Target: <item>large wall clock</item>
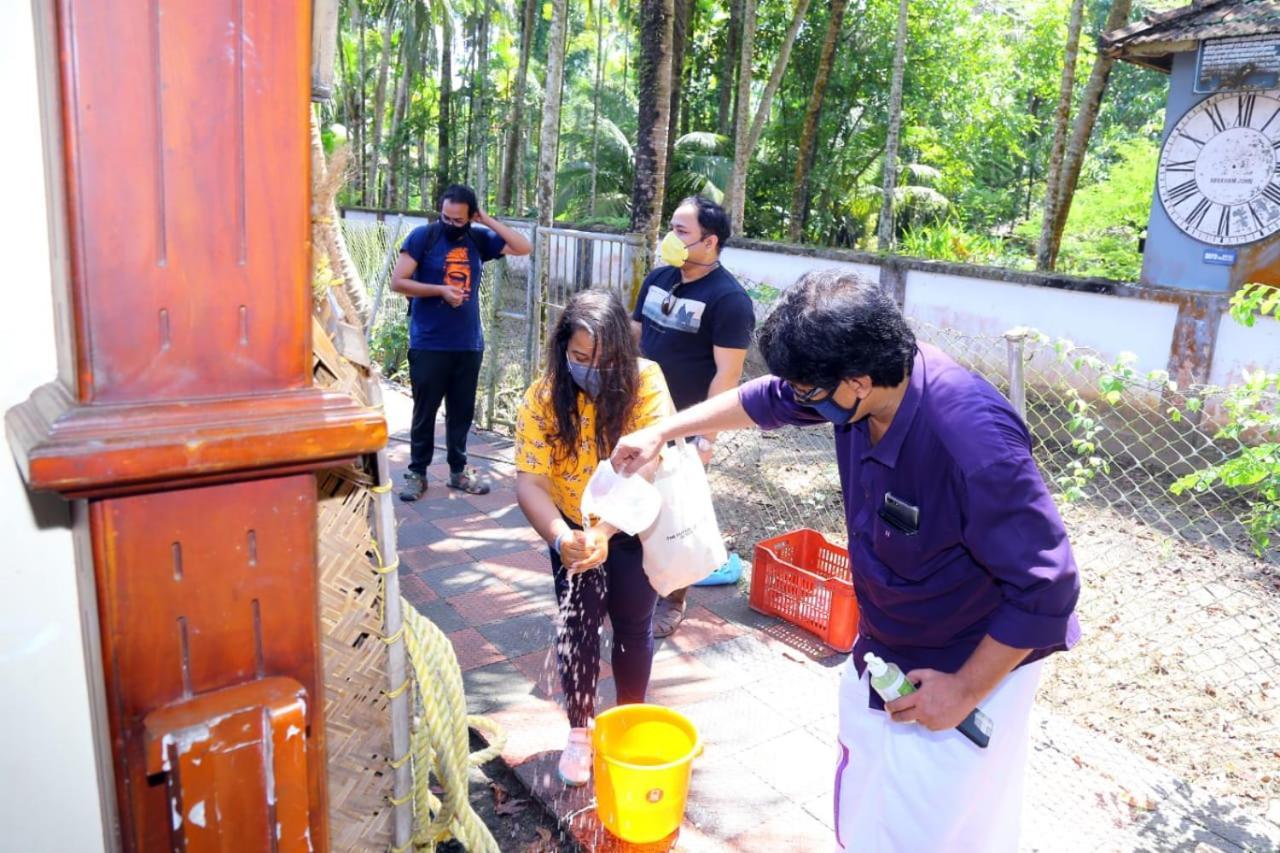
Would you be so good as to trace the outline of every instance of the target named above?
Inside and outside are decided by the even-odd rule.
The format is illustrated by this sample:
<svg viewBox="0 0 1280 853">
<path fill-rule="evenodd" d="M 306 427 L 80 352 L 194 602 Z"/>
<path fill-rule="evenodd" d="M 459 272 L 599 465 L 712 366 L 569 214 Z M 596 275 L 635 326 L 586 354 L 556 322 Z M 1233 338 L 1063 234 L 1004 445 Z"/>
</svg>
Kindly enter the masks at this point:
<svg viewBox="0 0 1280 853">
<path fill-rule="evenodd" d="M 1165 211 L 1176 226 L 1190 237 L 1211 245 L 1240 245 L 1260 240 L 1280 230 L 1280 90 L 1216 94 L 1194 105 L 1179 121 L 1166 140 L 1158 164 L 1158 194 Z"/>
</svg>

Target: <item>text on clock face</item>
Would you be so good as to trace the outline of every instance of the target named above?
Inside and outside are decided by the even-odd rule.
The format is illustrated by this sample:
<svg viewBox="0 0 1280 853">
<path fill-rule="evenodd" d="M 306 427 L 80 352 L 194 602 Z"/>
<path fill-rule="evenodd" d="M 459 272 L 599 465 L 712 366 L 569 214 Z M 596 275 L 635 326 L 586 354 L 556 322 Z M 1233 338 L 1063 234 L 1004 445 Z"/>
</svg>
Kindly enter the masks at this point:
<svg viewBox="0 0 1280 853">
<path fill-rule="evenodd" d="M 1159 162 L 1158 189 L 1161 202 L 1172 222 L 1191 237 L 1210 244 L 1235 245 L 1256 241 L 1280 230 L 1280 90 L 1261 92 L 1225 93 L 1213 96 L 1192 107 L 1181 119 L 1166 140 Z"/>
</svg>

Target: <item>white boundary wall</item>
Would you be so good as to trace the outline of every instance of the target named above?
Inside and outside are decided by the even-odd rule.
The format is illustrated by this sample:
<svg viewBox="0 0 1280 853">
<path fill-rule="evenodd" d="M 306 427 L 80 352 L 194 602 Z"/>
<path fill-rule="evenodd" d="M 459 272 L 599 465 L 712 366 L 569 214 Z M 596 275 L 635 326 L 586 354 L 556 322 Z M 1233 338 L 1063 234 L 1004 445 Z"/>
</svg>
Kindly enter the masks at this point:
<svg viewBox="0 0 1280 853">
<path fill-rule="evenodd" d="M 53 496 L 29 497 L 6 443 L 0 465 L 0 590 L 0 781 L 0 849 L 15 851 L 92 851 L 104 849 L 104 804 L 114 813 L 110 792 L 100 788 L 84 643 L 96 622 L 94 601 L 79 597 L 68 504 Z M 27 203 L 4 206 L 0 231 L 7 240 L 6 302 L 0 344 L 0 411 L 23 401 L 34 388 L 55 378 L 56 364 L 50 254 L 31 2 L 0 3 L 0 76 L 8 85 L 10 107 L 2 144 L 11 196 Z"/>
</svg>

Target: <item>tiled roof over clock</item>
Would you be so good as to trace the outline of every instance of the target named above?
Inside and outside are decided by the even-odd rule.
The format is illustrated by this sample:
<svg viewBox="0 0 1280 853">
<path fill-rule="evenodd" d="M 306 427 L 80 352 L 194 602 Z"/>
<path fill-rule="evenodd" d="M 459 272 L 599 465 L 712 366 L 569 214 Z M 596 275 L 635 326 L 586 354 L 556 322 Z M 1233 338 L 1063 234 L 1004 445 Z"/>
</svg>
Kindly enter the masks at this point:
<svg viewBox="0 0 1280 853">
<path fill-rule="evenodd" d="M 1148 15 L 1144 19 L 1104 35 L 1101 39 L 1101 48 L 1116 57 L 1168 72 L 1171 66 L 1172 54 L 1195 49 L 1199 42 L 1208 39 L 1280 33 L 1280 0 L 1199 0 L 1190 5 Z"/>
</svg>

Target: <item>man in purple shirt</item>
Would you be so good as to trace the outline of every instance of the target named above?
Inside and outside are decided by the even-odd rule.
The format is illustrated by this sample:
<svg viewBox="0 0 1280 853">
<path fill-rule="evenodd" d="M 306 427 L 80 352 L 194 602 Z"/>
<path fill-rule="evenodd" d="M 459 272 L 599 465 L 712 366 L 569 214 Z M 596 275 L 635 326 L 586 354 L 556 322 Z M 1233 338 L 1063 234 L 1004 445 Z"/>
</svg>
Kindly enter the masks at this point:
<svg viewBox="0 0 1280 853">
<path fill-rule="evenodd" d="M 653 457 L 667 440 L 710 431 L 832 423 L 846 516 L 853 581 L 860 612 L 859 635 L 840 690 L 840 745 L 835 785 L 837 845 L 862 850 L 959 849 L 1016 850 L 1028 720 L 1043 657 L 1074 645 L 1080 633 L 1074 610 L 1079 593 L 1076 568 L 1064 526 L 1031 455 L 1027 428 L 998 390 L 928 344 L 919 344 L 895 304 L 874 285 L 851 273 L 811 272 L 785 293 L 761 329 L 759 347 L 772 373 L 622 439 L 613 456 L 613 465 L 628 474 Z M 918 689 L 885 706 L 869 687 L 863 659 L 868 652 L 899 666 Z M 954 729 L 978 706 L 994 724 L 989 747 L 981 750 Z"/>
</svg>

